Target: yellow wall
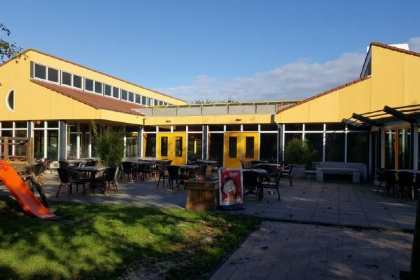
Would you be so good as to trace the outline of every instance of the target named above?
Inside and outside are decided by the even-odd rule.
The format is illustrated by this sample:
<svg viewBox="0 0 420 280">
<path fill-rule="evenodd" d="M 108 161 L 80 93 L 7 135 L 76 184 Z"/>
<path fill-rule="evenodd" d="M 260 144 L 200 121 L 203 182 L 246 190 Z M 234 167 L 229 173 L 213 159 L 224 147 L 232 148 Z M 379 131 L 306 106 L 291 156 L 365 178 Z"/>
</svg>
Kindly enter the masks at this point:
<svg viewBox="0 0 420 280">
<path fill-rule="evenodd" d="M 143 117 L 140 116 L 104 110 L 98 110 L 82 103 L 33 83 L 30 80 L 30 62 L 33 61 L 40 64 L 66 71 L 82 76 L 120 87 L 129 91 L 143 94 L 147 92 L 149 95 L 164 100 L 181 102 L 173 98 L 169 99 L 161 95 L 157 96 L 154 92 L 82 67 L 56 58 L 33 51 L 27 51 L 18 59 L 10 61 L 0 66 L 0 120 L 4 121 L 35 120 L 96 120 L 111 121 L 124 124 L 135 124 L 139 125 L 143 124 Z M 15 111 L 8 110 L 5 99 L 10 90 L 14 90 L 15 94 Z"/>
<path fill-rule="evenodd" d="M 350 118 L 353 113 L 365 113 L 383 109 L 385 105 L 392 107 L 396 107 L 416 104 L 420 104 L 420 57 L 401 51 L 393 50 L 372 44 L 372 76 L 356 82 L 352 84 L 335 89 L 328 93 L 306 100 L 301 104 L 286 110 L 276 115 L 275 119 L 277 123 L 305 123 L 328 122 L 341 122 L 343 118 Z"/>
<path fill-rule="evenodd" d="M 114 77 L 108 75 L 103 73 L 98 72 L 92 69 L 87 68 L 55 57 L 46 55 L 36 51 L 29 51 L 28 55 L 32 61 L 41 64 L 61 70 L 88 78 L 107 84 L 118 87 L 122 89 L 136 93 L 145 96 L 155 98 L 159 100 L 167 102 L 171 104 L 180 105 L 186 104 L 187 103 L 183 100 L 176 98 L 163 94 L 157 92 Z"/>
<path fill-rule="evenodd" d="M 272 119 L 271 114 L 261 115 L 255 115 L 251 114 L 249 115 L 225 115 L 195 116 L 161 116 L 145 117 L 145 125 L 157 126 L 158 125 L 190 125 L 213 124 L 241 124 L 245 123 L 250 124 L 264 124 L 271 123 Z M 238 122 L 237 119 L 242 119 Z"/>
<path fill-rule="evenodd" d="M 353 112 L 369 110 L 370 106 L 370 101 L 369 94 L 371 81 L 370 79 L 366 79 L 342 88 L 338 88 L 335 90 L 304 102 L 303 103 L 277 114 L 275 118 L 277 123 L 313 123 L 336 122 L 341 122 L 343 118 L 349 117 Z"/>
</svg>

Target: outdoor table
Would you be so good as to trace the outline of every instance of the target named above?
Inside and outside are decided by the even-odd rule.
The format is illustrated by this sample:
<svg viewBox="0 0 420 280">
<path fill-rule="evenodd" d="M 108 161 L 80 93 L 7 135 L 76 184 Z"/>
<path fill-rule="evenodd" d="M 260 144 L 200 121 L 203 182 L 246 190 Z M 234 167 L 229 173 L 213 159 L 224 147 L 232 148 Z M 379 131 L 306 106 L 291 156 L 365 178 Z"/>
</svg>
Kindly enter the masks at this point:
<svg viewBox="0 0 420 280">
<path fill-rule="evenodd" d="M 244 173 L 244 179 L 243 183 L 244 185 L 244 189 L 245 189 L 249 190 L 243 195 L 256 194 L 258 198 L 258 200 L 261 200 L 263 196 L 263 191 L 262 184 L 261 184 L 264 179 L 264 177 L 268 174 L 267 170 L 263 169 L 244 169 L 243 168 L 242 173 Z M 248 177 L 252 180 L 249 182 L 246 181 L 247 176 L 245 176 L 246 173 L 257 174 L 258 178 L 251 179 L 253 177 Z M 249 183 L 253 184 L 253 180 L 257 184 L 255 185 L 248 185 Z M 255 187 L 256 191 L 251 188 Z"/>
<path fill-rule="evenodd" d="M 90 173 L 90 191 L 93 192 L 94 192 L 95 186 L 95 182 L 96 174 L 99 172 L 104 171 L 109 167 L 103 166 L 84 166 L 78 167 L 80 166 L 69 167 L 70 170 L 74 170 L 74 171 Z"/>
<path fill-rule="evenodd" d="M 199 170 L 201 170 L 201 166 L 197 165 L 186 165 L 188 164 L 182 165 L 183 164 L 179 165 L 173 165 L 171 166 L 175 166 L 179 168 L 181 174 L 185 174 L 187 178 L 191 177 L 194 173 L 194 171 Z"/>
</svg>

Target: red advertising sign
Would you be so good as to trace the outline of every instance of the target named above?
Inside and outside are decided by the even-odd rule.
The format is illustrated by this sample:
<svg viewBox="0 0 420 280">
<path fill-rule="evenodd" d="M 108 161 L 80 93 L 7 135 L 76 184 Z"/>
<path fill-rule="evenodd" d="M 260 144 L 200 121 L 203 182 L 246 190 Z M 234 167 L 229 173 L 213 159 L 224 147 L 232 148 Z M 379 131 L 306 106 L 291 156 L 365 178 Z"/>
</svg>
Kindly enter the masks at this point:
<svg viewBox="0 0 420 280">
<path fill-rule="evenodd" d="M 241 169 L 233 169 L 219 168 L 219 205 L 221 209 L 243 209 L 244 207 L 243 183 L 242 180 L 242 173 Z"/>
</svg>

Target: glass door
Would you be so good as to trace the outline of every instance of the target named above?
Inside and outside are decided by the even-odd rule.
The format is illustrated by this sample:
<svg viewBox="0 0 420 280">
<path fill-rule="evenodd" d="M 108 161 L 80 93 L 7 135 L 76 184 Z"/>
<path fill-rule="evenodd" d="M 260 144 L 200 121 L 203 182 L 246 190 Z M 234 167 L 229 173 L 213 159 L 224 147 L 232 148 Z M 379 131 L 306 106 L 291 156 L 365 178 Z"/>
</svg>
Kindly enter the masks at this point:
<svg viewBox="0 0 420 280">
<path fill-rule="evenodd" d="M 227 168 L 240 168 L 241 166 L 240 162 L 243 161 L 247 162 L 255 160 L 258 160 L 258 133 L 248 133 L 230 132 L 225 134 L 225 155 L 224 153 L 225 162 L 224 166 Z"/>
</svg>

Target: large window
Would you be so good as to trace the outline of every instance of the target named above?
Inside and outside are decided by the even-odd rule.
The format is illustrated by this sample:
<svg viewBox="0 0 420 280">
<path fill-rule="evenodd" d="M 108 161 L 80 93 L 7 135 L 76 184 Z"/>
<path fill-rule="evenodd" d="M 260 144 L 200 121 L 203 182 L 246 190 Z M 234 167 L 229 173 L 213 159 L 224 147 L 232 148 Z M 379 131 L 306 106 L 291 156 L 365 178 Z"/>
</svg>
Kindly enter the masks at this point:
<svg viewBox="0 0 420 280">
<path fill-rule="evenodd" d="M 345 137 L 345 133 L 329 133 L 325 135 L 327 136 L 326 137 L 325 161 L 329 161 L 344 162 Z"/>
<path fill-rule="evenodd" d="M 209 137 L 209 159 L 216 160 L 220 162 L 223 160 L 224 147 L 224 143 L 223 138 L 224 140 L 224 134 L 222 133 L 211 133 Z"/>
<path fill-rule="evenodd" d="M 156 157 L 156 134 L 144 134 L 144 139 L 146 143 L 145 152 L 145 156 L 148 157 Z"/>
<path fill-rule="evenodd" d="M 316 162 L 319 162 L 323 160 L 323 142 L 324 134 L 322 133 L 306 133 L 305 135 L 305 139 L 308 145 L 312 150 L 313 151 L 315 151 L 313 160 Z"/>
<path fill-rule="evenodd" d="M 261 133 L 260 138 L 260 160 L 273 162 L 277 162 L 277 134 L 275 133 Z"/>
<path fill-rule="evenodd" d="M 347 136 L 347 161 L 350 162 L 357 162 L 368 163 L 368 133 L 366 132 L 364 133 L 348 133 Z"/>
<path fill-rule="evenodd" d="M 200 133 L 191 133 L 189 134 L 188 135 L 188 147 L 187 151 L 188 159 L 201 159 L 202 157 L 202 134 Z"/>
</svg>

